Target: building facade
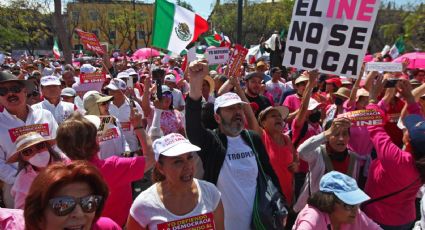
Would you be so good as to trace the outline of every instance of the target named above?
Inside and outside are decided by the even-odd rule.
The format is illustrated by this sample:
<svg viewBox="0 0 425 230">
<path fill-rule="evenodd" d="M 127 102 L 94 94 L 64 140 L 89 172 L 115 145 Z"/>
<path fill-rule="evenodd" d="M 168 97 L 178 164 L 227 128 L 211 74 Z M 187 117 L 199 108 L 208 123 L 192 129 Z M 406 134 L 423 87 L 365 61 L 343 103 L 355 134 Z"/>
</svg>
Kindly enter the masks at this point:
<svg viewBox="0 0 425 230">
<path fill-rule="evenodd" d="M 92 32 L 96 35 L 101 43 L 107 44 L 108 50 L 133 51 L 143 47 L 147 47 L 151 44 L 153 21 L 154 5 L 136 1 L 134 0 L 130 1 L 94 0 L 81 0 L 68 2 L 67 7 L 67 23 L 68 29 L 71 35 L 71 42 L 73 49 L 78 50 L 82 47 L 79 41 L 79 38 L 75 30 L 77 28 L 87 32 Z"/>
</svg>

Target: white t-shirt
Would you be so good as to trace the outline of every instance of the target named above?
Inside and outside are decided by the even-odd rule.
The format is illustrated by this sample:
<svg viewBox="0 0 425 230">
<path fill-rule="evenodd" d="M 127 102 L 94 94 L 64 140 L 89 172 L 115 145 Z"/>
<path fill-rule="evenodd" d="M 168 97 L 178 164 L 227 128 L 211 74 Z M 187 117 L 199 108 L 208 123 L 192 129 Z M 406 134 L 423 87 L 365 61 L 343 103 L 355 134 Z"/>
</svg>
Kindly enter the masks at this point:
<svg viewBox="0 0 425 230">
<path fill-rule="evenodd" d="M 113 116 L 117 118 L 120 123 L 120 126 L 122 131 L 129 146 L 131 152 L 135 151 L 140 149 L 140 148 L 137 137 L 134 132 L 133 128 L 130 121 L 130 114 L 131 108 L 128 102 L 127 98 L 124 103 L 119 107 L 112 103 L 110 103 L 109 108 L 109 113 Z M 137 109 L 139 113 L 143 114 L 143 112 L 139 104 L 135 103 Z"/>
<path fill-rule="evenodd" d="M 125 152 L 130 150 L 127 142 L 126 141 L 124 136 L 120 128 L 113 124 L 107 124 L 107 127 L 105 132 L 101 135 L 98 134 L 99 148 L 100 146 L 99 157 L 101 159 L 105 159 L 112 156 L 121 156 L 121 154 Z"/>
<path fill-rule="evenodd" d="M 63 101 L 60 101 L 56 106 L 50 103 L 48 100 L 44 99 L 44 100 L 38 103 L 31 106 L 34 109 L 44 109 L 50 111 L 54 117 L 57 123 L 60 124 L 66 120 L 76 109 L 75 105 L 71 103 Z"/>
<path fill-rule="evenodd" d="M 185 102 L 183 98 L 182 92 L 181 91 L 177 89 L 173 89 L 172 91 L 173 101 L 173 107 L 176 109 L 181 106 L 185 107 Z"/>
<path fill-rule="evenodd" d="M 236 229 L 241 230 L 250 229 L 251 218 L 256 189 L 258 172 L 258 168 L 255 156 L 250 146 L 247 145 L 240 136 L 236 137 L 227 137 L 228 141 L 227 153 L 217 181 L 217 187 L 222 194 L 222 200 L 224 208 L 225 218 L 225 229 Z"/>
<path fill-rule="evenodd" d="M 168 222 L 187 218 L 214 212 L 218 205 L 220 200 L 220 193 L 214 185 L 205 181 L 194 179 L 195 184 L 197 185 L 199 197 L 198 199 L 198 203 L 192 211 L 182 216 L 176 215 L 167 210 L 159 196 L 157 189 L 157 183 L 153 185 L 139 195 L 132 204 L 130 211 L 130 215 L 145 229 L 148 225 L 149 230 L 158 230 L 157 225 Z"/>
<path fill-rule="evenodd" d="M 269 81 L 265 83 L 266 88 L 267 92 L 268 92 L 272 95 L 275 105 L 279 105 L 282 104 L 282 97 L 284 92 L 288 90 L 286 85 L 283 83 L 279 81 L 276 83 L 271 82 L 273 81 Z"/>
</svg>

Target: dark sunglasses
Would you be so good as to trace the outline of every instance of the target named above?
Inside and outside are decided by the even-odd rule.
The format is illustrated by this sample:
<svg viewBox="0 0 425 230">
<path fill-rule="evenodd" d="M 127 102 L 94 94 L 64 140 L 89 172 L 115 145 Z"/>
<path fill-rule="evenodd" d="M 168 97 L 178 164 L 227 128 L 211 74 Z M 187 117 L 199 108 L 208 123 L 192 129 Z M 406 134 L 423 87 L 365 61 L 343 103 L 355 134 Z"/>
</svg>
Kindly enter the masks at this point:
<svg viewBox="0 0 425 230">
<path fill-rule="evenodd" d="M 9 92 L 12 93 L 20 93 L 22 91 L 23 87 L 21 86 L 15 85 L 17 86 L 13 86 L 8 88 L 4 87 L 0 87 L 0 96 L 6 96 Z"/>
<path fill-rule="evenodd" d="M 163 97 L 172 98 L 172 94 L 170 93 L 165 93 L 164 92 Z"/>
<path fill-rule="evenodd" d="M 35 152 L 42 150 L 46 148 L 47 148 L 47 144 L 44 142 L 40 142 L 42 143 L 39 143 L 35 145 L 25 149 L 20 152 L 23 157 L 29 157 L 33 155 L 34 155 Z"/>
<path fill-rule="evenodd" d="M 27 95 L 28 99 L 30 97 L 36 97 L 40 96 L 40 93 L 37 91 L 33 91 L 32 93 L 28 94 Z"/>
<path fill-rule="evenodd" d="M 103 197 L 99 195 L 88 195 L 88 196 L 77 198 L 69 196 L 66 196 L 56 197 L 49 200 L 49 204 L 51 209 L 54 213 L 55 215 L 60 216 L 64 216 L 70 214 L 75 208 L 77 204 L 78 203 L 83 211 L 83 212 L 87 213 L 91 213 L 96 211 L 101 204 Z"/>
</svg>

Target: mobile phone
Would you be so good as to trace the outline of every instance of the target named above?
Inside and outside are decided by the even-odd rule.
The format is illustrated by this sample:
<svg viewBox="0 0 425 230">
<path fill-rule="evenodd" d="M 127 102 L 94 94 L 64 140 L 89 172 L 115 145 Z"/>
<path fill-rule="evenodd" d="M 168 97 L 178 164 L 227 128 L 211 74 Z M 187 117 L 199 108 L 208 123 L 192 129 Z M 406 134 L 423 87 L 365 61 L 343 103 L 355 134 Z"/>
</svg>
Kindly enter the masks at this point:
<svg viewBox="0 0 425 230">
<path fill-rule="evenodd" d="M 164 70 L 160 68 L 155 68 L 157 69 L 152 70 L 152 77 L 154 84 L 156 84 L 157 93 L 156 94 L 157 99 L 161 99 L 162 97 L 162 82 L 165 76 L 165 72 Z"/>
<path fill-rule="evenodd" d="M 393 88 L 395 87 L 397 83 L 400 79 L 394 78 L 390 79 L 388 79 L 384 87 L 385 88 Z"/>
</svg>

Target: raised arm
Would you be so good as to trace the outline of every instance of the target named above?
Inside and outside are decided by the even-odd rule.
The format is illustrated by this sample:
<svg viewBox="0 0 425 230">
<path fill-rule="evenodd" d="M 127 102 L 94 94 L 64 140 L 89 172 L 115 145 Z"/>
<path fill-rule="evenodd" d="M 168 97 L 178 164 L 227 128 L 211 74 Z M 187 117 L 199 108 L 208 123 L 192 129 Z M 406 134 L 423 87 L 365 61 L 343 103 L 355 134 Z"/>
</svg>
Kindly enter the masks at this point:
<svg viewBox="0 0 425 230">
<path fill-rule="evenodd" d="M 142 109 L 145 117 L 149 117 L 150 114 L 152 110 L 150 106 L 150 97 L 152 81 L 151 76 L 149 76 L 145 78 L 144 85 L 144 90 L 142 99 L 141 104 Z"/>
<path fill-rule="evenodd" d="M 298 112 L 295 117 L 296 119 L 295 128 L 300 129 L 303 125 L 306 119 L 308 106 L 313 89 L 314 88 L 316 84 L 316 80 L 318 76 L 318 72 L 316 71 L 311 71 L 307 72 L 309 79 L 309 80 L 303 93 L 303 95 L 300 108 Z"/>
<path fill-rule="evenodd" d="M 155 161 L 154 160 L 154 155 L 152 146 L 152 142 L 151 138 L 147 134 L 142 120 L 142 116 L 138 111 L 136 108 L 132 108 L 130 116 L 130 120 L 134 129 L 134 131 L 142 147 L 143 155 L 145 158 L 145 165 L 144 172 L 147 172 L 153 165 Z"/>
</svg>

